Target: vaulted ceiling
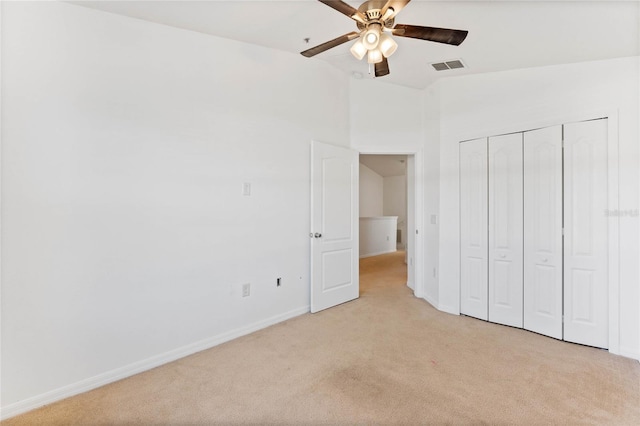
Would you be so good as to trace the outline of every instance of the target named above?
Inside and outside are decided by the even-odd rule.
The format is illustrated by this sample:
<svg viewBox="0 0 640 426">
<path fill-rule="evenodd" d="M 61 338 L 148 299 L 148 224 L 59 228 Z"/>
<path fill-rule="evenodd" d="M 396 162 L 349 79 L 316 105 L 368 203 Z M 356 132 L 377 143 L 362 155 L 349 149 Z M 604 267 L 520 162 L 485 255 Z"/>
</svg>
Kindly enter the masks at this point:
<svg viewBox="0 0 640 426">
<path fill-rule="evenodd" d="M 440 77 L 497 71 L 640 55 L 640 2 L 636 0 L 626 1 L 438 1 L 412 0 L 397 16 L 396 23 L 469 30 L 468 38 L 458 47 L 419 40 L 396 37 L 399 48 L 389 60 L 391 74 L 378 80 L 416 88 L 424 88 Z M 88 7 L 190 30 L 296 53 L 357 29 L 354 21 L 315 0 L 258 0 L 162 1 L 146 0 L 142 1 L 90 1 L 72 2 Z M 311 58 L 300 58 L 309 61 L 325 61 L 357 78 L 372 78 L 366 59 L 358 62 L 349 52 L 350 42 Z M 461 59 L 467 68 L 454 70 L 435 71 L 430 63 Z M 356 9 L 361 2 L 346 1 Z"/>
</svg>

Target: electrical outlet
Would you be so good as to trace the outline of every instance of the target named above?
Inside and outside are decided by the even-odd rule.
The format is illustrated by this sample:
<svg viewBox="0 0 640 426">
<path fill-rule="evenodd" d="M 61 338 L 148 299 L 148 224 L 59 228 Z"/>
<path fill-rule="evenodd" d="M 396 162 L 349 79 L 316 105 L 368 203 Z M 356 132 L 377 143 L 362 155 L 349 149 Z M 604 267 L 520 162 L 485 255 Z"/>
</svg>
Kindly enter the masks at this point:
<svg viewBox="0 0 640 426">
<path fill-rule="evenodd" d="M 244 183 L 243 184 L 243 195 L 246 196 L 250 196 L 251 194 L 251 183 L 246 182 Z"/>
<path fill-rule="evenodd" d="M 281 279 L 279 276 L 276 281 L 277 288 L 278 287 L 282 286 L 281 285 Z"/>
<path fill-rule="evenodd" d="M 242 287 L 242 297 L 246 297 L 250 296 L 250 283 L 244 283 Z"/>
</svg>

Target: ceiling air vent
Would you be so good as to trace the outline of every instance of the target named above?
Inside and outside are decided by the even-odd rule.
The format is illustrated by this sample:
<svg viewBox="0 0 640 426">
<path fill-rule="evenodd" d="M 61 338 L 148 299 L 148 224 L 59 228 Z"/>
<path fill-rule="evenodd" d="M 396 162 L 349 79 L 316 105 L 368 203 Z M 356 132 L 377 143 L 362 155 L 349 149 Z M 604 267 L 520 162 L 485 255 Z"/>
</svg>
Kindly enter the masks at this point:
<svg viewBox="0 0 640 426">
<path fill-rule="evenodd" d="M 455 69 L 465 68 L 464 64 L 461 60 L 457 59 L 459 60 L 453 60 L 444 62 L 434 63 L 431 64 L 436 71 L 442 71 L 446 70 Z"/>
</svg>

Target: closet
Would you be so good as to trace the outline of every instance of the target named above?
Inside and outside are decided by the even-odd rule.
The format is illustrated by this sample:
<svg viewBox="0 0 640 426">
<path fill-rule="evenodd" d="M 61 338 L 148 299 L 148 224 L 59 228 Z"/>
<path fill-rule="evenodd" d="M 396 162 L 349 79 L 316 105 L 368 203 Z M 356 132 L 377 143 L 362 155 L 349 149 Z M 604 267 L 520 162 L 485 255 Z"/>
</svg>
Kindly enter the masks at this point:
<svg viewBox="0 0 640 426">
<path fill-rule="evenodd" d="M 460 302 L 462 314 L 497 323 L 522 328 L 559 339 L 604 348 L 608 347 L 607 222 L 607 119 L 599 119 L 460 142 Z"/>
</svg>

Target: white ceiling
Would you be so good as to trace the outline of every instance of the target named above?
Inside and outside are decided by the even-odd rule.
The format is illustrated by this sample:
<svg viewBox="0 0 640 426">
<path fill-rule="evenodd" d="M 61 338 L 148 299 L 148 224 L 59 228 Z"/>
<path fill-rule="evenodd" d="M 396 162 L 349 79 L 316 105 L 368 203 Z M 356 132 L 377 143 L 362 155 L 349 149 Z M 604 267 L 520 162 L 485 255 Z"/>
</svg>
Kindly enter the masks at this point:
<svg viewBox="0 0 640 426">
<path fill-rule="evenodd" d="M 382 177 L 399 176 L 406 175 L 406 163 L 407 155 L 372 155 L 368 154 L 366 155 L 360 155 L 360 163 L 363 164 L 375 172 Z"/>
<path fill-rule="evenodd" d="M 395 37 L 399 45 L 397 52 L 389 59 L 391 74 L 378 79 L 385 82 L 423 89 L 440 77 L 497 71 L 640 55 L 640 0 L 616 1 L 459 1 L 455 0 L 441 1 L 413 0 L 396 16 L 396 23 L 469 30 L 468 38 L 458 47 L 419 40 Z M 73 3 L 110 12 L 295 53 L 355 30 L 355 22 L 316 0 L 253 0 L 165 1 L 146 0 L 142 1 L 82 1 Z M 361 73 L 365 79 L 370 77 L 366 60 L 358 61 L 349 54 L 350 42 L 332 49 L 308 60 L 324 60 L 349 74 Z M 461 58 L 469 69 L 436 72 L 428 64 Z M 356 9 L 361 2 L 346 1 Z M 311 42 L 307 45 L 303 39 L 308 37 Z"/>
</svg>

